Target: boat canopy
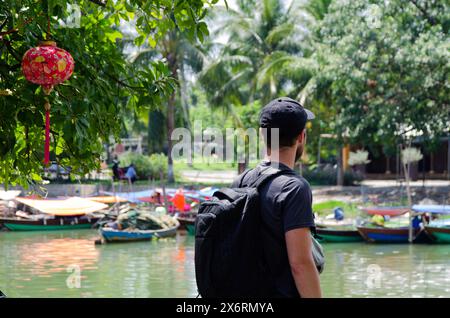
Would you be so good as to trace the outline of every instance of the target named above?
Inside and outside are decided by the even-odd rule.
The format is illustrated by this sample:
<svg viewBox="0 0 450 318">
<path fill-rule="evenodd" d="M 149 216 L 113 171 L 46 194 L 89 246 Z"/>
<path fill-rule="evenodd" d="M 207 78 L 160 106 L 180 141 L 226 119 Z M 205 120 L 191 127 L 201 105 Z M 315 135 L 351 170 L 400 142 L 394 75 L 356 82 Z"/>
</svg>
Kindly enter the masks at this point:
<svg viewBox="0 0 450 318">
<path fill-rule="evenodd" d="M 421 213 L 425 213 L 444 214 L 450 214 L 450 205 L 413 205 L 412 208 L 413 211 Z"/>
<path fill-rule="evenodd" d="M 0 200 L 11 200 L 15 198 L 20 195 L 21 191 L 19 190 L 10 190 L 8 191 L 0 190 Z"/>
<path fill-rule="evenodd" d="M 105 204 L 78 197 L 73 197 L 66 199 L 52 199 L 54 200 L 45 199 L 39 200 L 19 197 L 14 200 L 31 207 L 43 213 L 49 214 L 57 216 L 78 216 L 102 210 L 109 207 Z"/>
<path fill-rule="evenodd" d="M 121 202 L 127 202 L 128 200 L 124 198 L 116 196 L 96 196 L 92 197 L 88 197 L 86 198 L 92 201 L 108 204 Z"/>
<path fill-rule="evenodd" d="M 128 192 L 115 192 L 117 193 L 105 191 L 101 192 L 102 194 L 112 196 L 116 195 L 116 196 L 124 199 L 129 202 L 134 203 L 138 203 L 143 202 L 139 199 L 145 197 L 150 197 L 154 194 L 154 190 L 144 190 L 146 191 Z"/>
<path fill-rule="evenodd" d="M 102 191 L 101 194 L 109 196 L 113 196 L 115 195 L 132 203 L 153 202 L 152 196 L 157 192 L 158 192 L 162 195 L 163 192 L 161 188 L 156 189 L 132 192 L 116 192 Z M 196 190 L 183 190 L 183 193 L 186 198 L 191 200 L 202 201 L 210 197 L 218 189 L 214 188 L 206 188 L 208 189 Z M 166 195 L 169 199 L 174 197 L 179 189 L 171 188 L 166 188 L 165 191 Z"/>
<path fill-rule="evenodd" d="M 410 210 L 406 207 L 394 207 L 396 206 L 388 207 L 384 207 L 381 206 L 377 207 L 360 207 L 361 210 L 370 215 L 394 216 L 399 216 L 404 214 L 408 212 Z"/>
</svg>

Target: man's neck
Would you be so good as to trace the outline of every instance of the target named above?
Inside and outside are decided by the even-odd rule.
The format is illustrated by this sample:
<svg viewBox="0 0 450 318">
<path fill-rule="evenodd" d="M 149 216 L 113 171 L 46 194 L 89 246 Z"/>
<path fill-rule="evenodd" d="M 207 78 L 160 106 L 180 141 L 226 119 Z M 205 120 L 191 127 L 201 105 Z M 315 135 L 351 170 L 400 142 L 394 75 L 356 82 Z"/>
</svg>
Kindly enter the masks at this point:
<svg viewBox="0 0 450 318">
<path fill-rule="evenodd" d="M 278 162 L 283 164 L 287 166 L 292 169 L 294 169 L 295 161 L 295 149 L 289 148 L 285 147 L 287 148 L 282 148 L 277 151 L 272 151 L 268 148 L 265 158 L 265 160 L 272 162 Z"/>
</svg>

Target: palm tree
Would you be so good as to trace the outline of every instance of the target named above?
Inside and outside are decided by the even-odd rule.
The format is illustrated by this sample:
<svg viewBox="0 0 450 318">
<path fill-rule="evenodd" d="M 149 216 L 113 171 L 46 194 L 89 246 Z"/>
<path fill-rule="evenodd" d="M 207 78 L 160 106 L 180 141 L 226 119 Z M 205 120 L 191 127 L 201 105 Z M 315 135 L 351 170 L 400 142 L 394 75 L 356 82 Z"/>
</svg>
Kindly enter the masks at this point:
<svg viewBox="0 0 450 318">
<path fill-rule="evenodd" d="M 174 182 L 173 159 L 171 155 L 172 149 L 172 144 L 171 135 L 175 127 L 177 116 L 177 101 L 181 107 L 179 115 L 184 126 L 190 127 L 189 114 L 189 108 L 186 95 L 188 82 L 187 78 L 190 73 L 198 72 L 203 67 L 204 53 L 205 49 L 188 40 L 186 36 L 177 30 L 168 33 L 165 38 L 157 43 L 157 50 L 150 48 L 145 48 L 135 52 L 132 58 L 132 62 L 145 64 L 150 60 L 158 57 L 156 52 L 161 52 L 161 57 L 166 59 L 171 75 L 179 84 L 179 89 L 174 91 L 169 98 L 165 112 L 161 110 L 154 110 L 150 111 L 148 116 L 149 134 L 149 146 L 155 150 L 159 150 L 162 146 L 161 142 L 152 140 L 155 137 L 161 136 L 163 131 L 160 120 L 165 118 L 166 122 L 166 126 L 168 165 L 168 182 Z"/>
<path fill-rule="evenodd" d="M 224 107 L 234 118 L 235 125 L 241 127 L 241 122 L 234 108 L 249 104 L 256 100 L 260 100 L 263 104 L 280 95 L 288 95 L 295 97 L 301 89 L 313 75 L 312 71 L 314 62 L 308 58 L 312 51 L 309 41 L 309 31 L 305 26 L 310 19 L 297 1 L 292 1 L 288 7 L 284 2 L 277 0 L 250 1 L 239 0 L 237 4 L 237 9 L 218 7 L 214 8 L 213 14 L 210 18 L 214 44 L 211 56 L 207 61 L 199 78 L 210 103 L 214 107 Z M 224 37 L 228 40 L 224 43 L 216 43 Z"/>
<path fill-rule="evenodd" d="M 301 7 L 303 8 L 316 20 L 314 21 L 319 21 L 323 20 L 325 16 L 328 12 L 328 9 L 332 1 L 333 0 L 309 0 Z"/>
<path fill-rule="evenodd" d="M 308 31 L 301 22 L 306 22 L 306 17 L 296 1 L 292 1 L 291 5 L 287 7 L 279 0 L 247 1 L 237 1 L 238 10 L 226 9 L 217 7 L 212 18 L 216 29 L 214 33 L 215 39 L 225 36 L 229 38 L 227 43 L 219 48 L 219 53 L 207 64 L 200 77 L 203 86 L 208 95 L 212 105 L 231 107 L 246 104 L 257 99 L 266 102 L 283 91 L 288 95 L 311 76 L 303 72 L 292 73 L 293 66 L 300 71 L 306 71 L 297 67 L 303 64 L 302 59 L 309 54 L 310 49 L 307 43 Z M 295 88 L 291 80 L 295 79 Z"/>
</svg>

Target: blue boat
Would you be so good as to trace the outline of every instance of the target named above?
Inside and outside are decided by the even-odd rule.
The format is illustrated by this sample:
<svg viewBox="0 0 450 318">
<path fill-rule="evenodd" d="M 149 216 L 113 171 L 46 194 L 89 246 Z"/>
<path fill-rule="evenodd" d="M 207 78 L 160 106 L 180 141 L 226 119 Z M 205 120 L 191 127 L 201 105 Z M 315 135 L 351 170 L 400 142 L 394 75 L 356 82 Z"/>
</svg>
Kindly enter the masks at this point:
<svg viewBox="0 0 450 318">
<path fill-rule="evenodd" d="M 409 227 L 386 228 L 388 227 L 369 227 L 360 226 L 356 228 L 361 235 L 367 242 L 380 243 L 409 243 Z M 421 230 L 415 229 L 413 232 L 413 238 L 416 238 L 420 234 Z"/>
<path fill-rule="evenodd" d="M 176 235 L 177 228 L 179 227 L 179 223 L 177 225 L 166 229 L 150 230 L 139 230 L 135 229 L 131 230 L 119 230 L 108 227 L 104 227 L 99 229 L 100 234 L 104 242 L 126 242 L 143 241 L 150 240 L 154 238 L 161 238 L 172 237 Z"/>
</svg>

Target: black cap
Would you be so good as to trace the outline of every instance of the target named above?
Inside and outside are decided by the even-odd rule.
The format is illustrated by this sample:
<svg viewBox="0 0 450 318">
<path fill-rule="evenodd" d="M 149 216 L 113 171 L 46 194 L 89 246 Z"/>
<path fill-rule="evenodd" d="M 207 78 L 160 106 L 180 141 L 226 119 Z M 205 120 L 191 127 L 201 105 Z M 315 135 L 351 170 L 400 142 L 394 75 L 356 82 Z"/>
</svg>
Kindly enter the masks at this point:
<svg viewBox="0 0 450 318">
<path fill-rule="evenodd" d="M 281 97 L 271 101 L 265 106 L 263 108 L 260 114 L 260 119 L 259 123 L 261 128 L 279 128 L 280 132 L 280 135 L 291 136 L 297 136 L 304 128 L 307 121 L 315 118 L 315 115 L 309 110 L 303 107 L 299 102 L 287 97 Z"/>
</svg>

